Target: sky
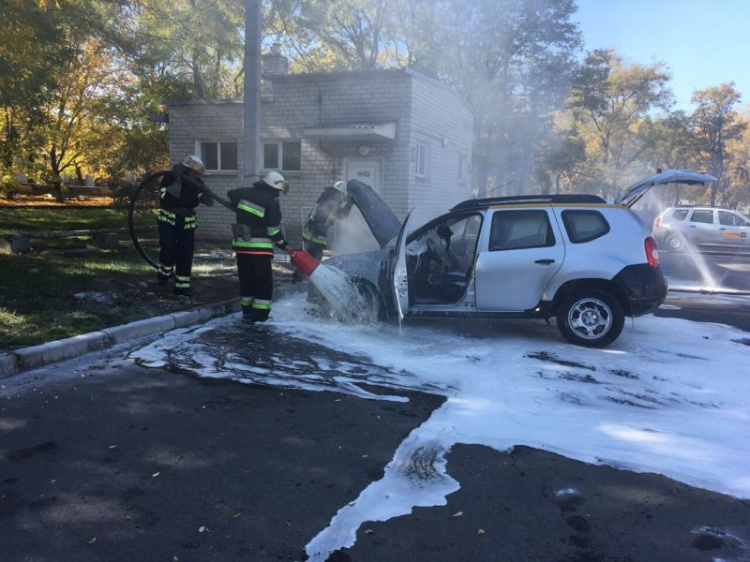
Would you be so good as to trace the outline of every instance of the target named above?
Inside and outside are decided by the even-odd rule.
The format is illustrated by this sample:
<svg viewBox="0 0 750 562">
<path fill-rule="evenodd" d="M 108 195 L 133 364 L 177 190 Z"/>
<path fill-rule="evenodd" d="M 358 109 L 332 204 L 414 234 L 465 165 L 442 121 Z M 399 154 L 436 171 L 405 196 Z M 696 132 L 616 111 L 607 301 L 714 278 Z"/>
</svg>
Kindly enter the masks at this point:
<svg viewBox="0 0 750 562">
<path fill-rule="evenodd" d="M 750 70 L 747 65 L 750 54 L 750 0 L 576 0 L 579 9 L 572 19 L 580 24 L 586 50 L 612 47 L 619 54 L 634 63 L 648 65 L 658 61 L 665 62 L 673 74 L 671 82 L 677 103 L 675 108 L 690 112 L 694 107 L 689 100 L 693 91 L 734 81 L 737 90 L 742 94 L 742 104 L 750 103 Z"/>
<path fill-rule="evenodd" d="M 395 325 L 382 323 L 346 324 L 299 313 L 310 309 L 302 293 L 275 300 L 270 323 L 248 327 L 237 313 L 203 325 L 175 331 L 131 353 L 129 359 L 147 367 L 161 368 L 169 362 L 200 377 L 221 378 L 280 387 L 343 393 L 373 400 L 408 401 L 395 393 L 373 394 L 366 387 L 415 390 L 445 396 L 447 400 L 405 438 L 384 470 L 385 475 L 354 495 L 305 546 L 311 562 L 324 562 L 330 553 L 355 544 L 357 529 L 367 521 L 382 521 L 411 512 L 413 508 L 446 505 L 448 495 L 460 489 L 461 483 L 453 478 L 445 456 L 456 443 L 483 445 L 504 452 L 520 444 L 560 454 L 575 460 L 640 472 L 655 472 L 687 484 L 740 498 L 750 498 L 750 378 L 737 376 L 739 365 L 747 365 L 747 332 L 723 325 L 649 316 L 628 321 L 621 337 L 605 349 L 582 348 L 565 342 L 554 327 L 542 321 L 518 320 L 464 324 L 460 330 L 448 322 Z M 418 478 L 408 469 L 418 457 L 435 458 L 433 477 Z M 554 493 L 586 497 L 579 483 L 571 482 Z M 249 329 L 264 352 L 261 356 L 246 344 Z M 715 296 L 730 301 L 749 297 Z M 732 533 L 731 529 L 716 529 L 716 533 Z"/>
</svg>

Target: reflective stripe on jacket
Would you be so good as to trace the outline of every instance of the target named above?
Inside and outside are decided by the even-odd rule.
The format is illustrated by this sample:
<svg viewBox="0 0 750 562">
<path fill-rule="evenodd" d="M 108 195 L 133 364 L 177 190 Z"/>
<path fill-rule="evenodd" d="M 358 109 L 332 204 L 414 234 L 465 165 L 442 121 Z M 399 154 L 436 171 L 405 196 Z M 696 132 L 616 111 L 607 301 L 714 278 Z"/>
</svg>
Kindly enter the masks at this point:
<svg viewBox="0 0 750 562">
<path fill-rule="evenodd" d="M 286 247 L 281 220 L 281 213 L 278 199 L 279 191 L 262 182 L 256 182 L 253 187 L 230 190 L 227 195 L 235 211 L 237 224 L 245 228 L 237 230 L 242 234 L 236 234 L 232 242 L 232 248 L 236 252 L 273 255 L 274 245 L 282 248 Z"/>
<path fill-rule="evenodd" d="M 193 214 L 186 216 L 170 210 L 161 208 L 158 213 L 157 220 L 173 226 L 178 226 L 178 217 L 183 217 L 182 229 L 187 230 L 195 229 L 197 226 L 197 217 Z"/>
</svg>

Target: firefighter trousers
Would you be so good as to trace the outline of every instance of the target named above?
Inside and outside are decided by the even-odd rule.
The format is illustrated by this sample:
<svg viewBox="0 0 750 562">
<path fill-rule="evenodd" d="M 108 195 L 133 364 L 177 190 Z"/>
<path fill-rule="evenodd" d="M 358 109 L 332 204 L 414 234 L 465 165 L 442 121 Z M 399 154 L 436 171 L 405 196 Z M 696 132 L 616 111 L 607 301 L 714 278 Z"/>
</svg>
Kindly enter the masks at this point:
<svg viewBox="0 0 750 562">
<path fill-rule="evenodd" d="M 273 292 L 273 281 L 272 264 L 273 256 L 269 254 L 254 254 L 236 253 L 240 289 L 241 303 L 243 316 L 251 320 L 259 322 L 267 320 L 270 314 Z"/>
<path fill-rule="evenodd" d="M 322 260 L 324 249 L 325 251 L 326 246 L 318 243 L 306 240 L 304 242 L 304 249 L 314 258 L 318 261 Z"/>
<path fill-rule="evenodd" d="M 159 268 L 157 280 L 160 285 L 164 285 L 174 271 L 175 277 L 175 283 L 174 292 L 179 295 L 192 295 L 191 274 L 195 243 L 195 231 L 194 220 L 186 229 L 185 217 L 177 216 L 174 225 L 163 221 L 158 222 L 160 247 L 159 258 Z"/>
</svg>

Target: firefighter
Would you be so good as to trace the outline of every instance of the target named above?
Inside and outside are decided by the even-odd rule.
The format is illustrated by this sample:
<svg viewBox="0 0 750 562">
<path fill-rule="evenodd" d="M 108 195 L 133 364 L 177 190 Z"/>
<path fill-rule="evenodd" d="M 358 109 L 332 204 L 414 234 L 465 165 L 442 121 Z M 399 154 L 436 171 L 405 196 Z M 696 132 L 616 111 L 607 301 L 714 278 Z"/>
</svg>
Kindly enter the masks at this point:
<svg viewBox="0 0 750 562">
<path fill-rule="evenodd" d="M 278 197 L 288 191 L 288 184 L 279 172 L 273 171 L 260 180 L 247 187 L 230 190 L 227 195 L 236 216 L 236 223 L 233 227 L 232 249 L 236 255 L 240 289 L 241 305 L 244 318 L 254 322 L 262 322 L 268 319 L 272 305 L 273 287 L 272 262 L 274 254 L 274 246 L 286 251 L 287 246 L 281 221 L 282 219 Z"/>
<path fill-rule="evenodd" d="M 352 198 L 347 194 L 345 181 L 337 181 L 331 186 L 327 187 L 319 197 L 314 206 L 303 229 L 304 249 L 319 261 L 328 245 L 328 234 L 335 221 L 347 217 L 353 204 Z"/>
<path fill-rule="evenodd" d="M 160 193 L 160 210 L 158 216 L 159 240 L 160 246 L 157 284 L 165 287 L 170 277 L 174 274 L 174 293 L 179 297 L 191 297 L 193 293 L 191 282 L 191 273 L 195 242 L 196 216 L 195 209 L 201 203 L 211 206 L 213 202 L 210 192 L 201 179 L 206 167 L 197 155 L 189 155 L 181 162 L 175 165 L 162 179 Z"/>
</svg>

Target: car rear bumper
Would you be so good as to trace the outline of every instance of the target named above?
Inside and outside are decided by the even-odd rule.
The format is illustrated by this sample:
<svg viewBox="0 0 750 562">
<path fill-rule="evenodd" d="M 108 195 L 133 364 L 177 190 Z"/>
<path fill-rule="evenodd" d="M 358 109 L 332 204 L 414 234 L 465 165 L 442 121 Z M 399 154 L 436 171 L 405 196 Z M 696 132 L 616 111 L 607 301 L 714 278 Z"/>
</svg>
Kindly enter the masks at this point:
<svg viewBox="0 0 750 562">
<path fill-rule="evenodd" d="M 615 276 L 614 281 L 622 290 L 628 300 L 630 309 L 627 313 L 631 316 L 638 316 L 651 313 L 663 303 L 667 294 L 667 283 L 660 269 L 651 267 L 647 264 L 639 264 L 626 267 Z"/>
</svg>

